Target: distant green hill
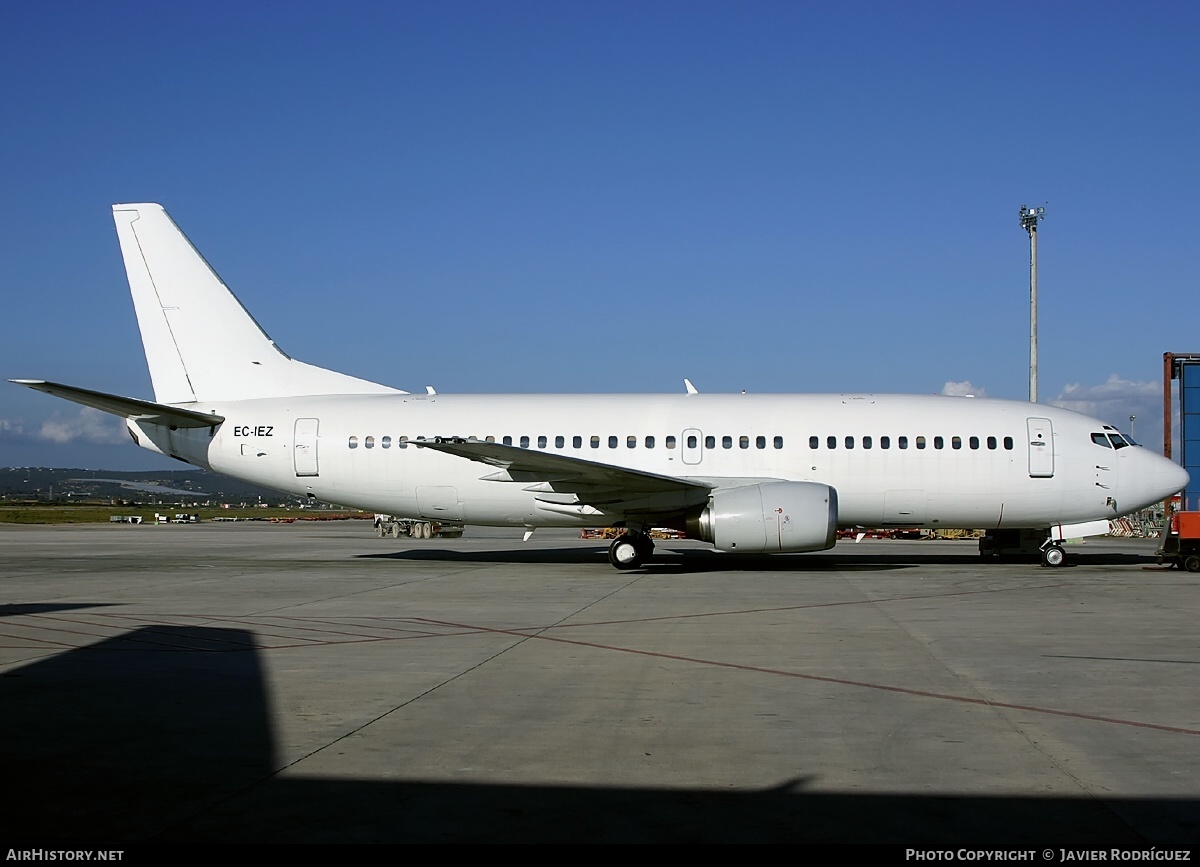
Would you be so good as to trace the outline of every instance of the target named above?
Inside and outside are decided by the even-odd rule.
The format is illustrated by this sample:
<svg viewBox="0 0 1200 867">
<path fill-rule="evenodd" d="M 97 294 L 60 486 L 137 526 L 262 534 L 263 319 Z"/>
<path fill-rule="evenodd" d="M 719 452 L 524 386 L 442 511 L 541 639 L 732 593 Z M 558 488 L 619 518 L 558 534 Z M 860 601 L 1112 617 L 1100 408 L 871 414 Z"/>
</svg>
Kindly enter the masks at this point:
<svg viewBox="0 0 1200 867">
<path fill-rule="evenodd" d="M 216 473 L 198 469 L 166 471 L 112 471 L 72 468 L 0 467 L 0 498 L 67 502 L 92 499 L 171 503 L 180 502 L 235 502 L 302 503 L 304 498 L 255 485 Z"/>
</svg>

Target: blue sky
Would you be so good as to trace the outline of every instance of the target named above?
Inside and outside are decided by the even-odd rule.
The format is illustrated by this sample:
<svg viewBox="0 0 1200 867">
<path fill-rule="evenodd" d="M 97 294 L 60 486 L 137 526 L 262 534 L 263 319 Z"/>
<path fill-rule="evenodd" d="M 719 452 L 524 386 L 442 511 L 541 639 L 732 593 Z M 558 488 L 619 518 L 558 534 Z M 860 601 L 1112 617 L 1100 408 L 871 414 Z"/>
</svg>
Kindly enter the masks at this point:
<svg viewBox="0 0 1200 867">
<path fill-rule="evenodd" d="M 1039 237 L 1041 397 L 1096 414 L 1154 445 L 1161 442 L 1161 353 L 1196 351 L 1200 168 L 1200 7 L 1193 3 L 959 2 L 344 2 L 0 2 L 0 163 L 7 206 L 0 215 L 0 376 L 50 379 L 133 396 L 152 396 L 109 210 L 113 202 L 160 201 L 277 342 L 296 358 L 412 390 L 432 383 L 441 392 L 677 392 L 686 375 L 704 391 L 971 392 L 1023 400 L 1028 380 L 1028 241 L 1016 217 L 1020 204 L 1047 206 Z M 0 388 L 0 464 L 135 469 L 179 465 L 134 448 L 116 422 L 14 385 Z"/>
</svg>

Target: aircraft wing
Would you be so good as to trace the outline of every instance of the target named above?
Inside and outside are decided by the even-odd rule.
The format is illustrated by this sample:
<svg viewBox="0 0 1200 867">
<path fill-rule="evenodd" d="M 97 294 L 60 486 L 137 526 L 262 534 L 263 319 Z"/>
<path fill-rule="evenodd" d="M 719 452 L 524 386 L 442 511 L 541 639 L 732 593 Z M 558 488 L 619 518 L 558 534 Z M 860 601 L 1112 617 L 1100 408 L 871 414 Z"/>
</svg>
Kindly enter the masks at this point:
<svg viewBox="0 0 1200 867">
<path fill-rule="evenodd" d="M 20 384 L 42 392 L 128 419 L 148 421 L 157 424 L 182 428 L 200 428 L 214 426 L 224 421 L 223 416 L 99 392 L 87 389 L 39 380 L 8 380 L 15 384 Z"/>
<path fill-rule="evenodd" d="M 559 505 L 565 507 L 580 504 L 622 509 L 657 511 L 705 502 L 712 488 L 708 484 L 590 461 L 564 455 L 480 440 L 454 437 L 438 437 L 430 439 L 411 440 L 410 444 L 446 453 L 496 467 L 500 471 L 482 478 L 500 482 L 523 482 L 546 506 Z"/>
</svg>

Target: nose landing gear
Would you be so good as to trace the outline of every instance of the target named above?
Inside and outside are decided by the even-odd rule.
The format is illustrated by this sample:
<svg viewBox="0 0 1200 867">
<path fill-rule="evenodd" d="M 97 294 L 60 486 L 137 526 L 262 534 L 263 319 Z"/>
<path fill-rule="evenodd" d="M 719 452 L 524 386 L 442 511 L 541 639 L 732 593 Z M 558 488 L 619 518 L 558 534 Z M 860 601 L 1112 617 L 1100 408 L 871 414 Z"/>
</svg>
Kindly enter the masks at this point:
<svg viewBox="0 0 1200 867">
<path fill-rule="evenodd" d="M 1050 567 L 1056 567 L 1064 565 L 1066 558 L 1066 553 L 1062 546 L 1055 544 L 1051 544 L 1043 548 L 1041 554 L 1041 561 L 1043 566 Z"/>
</svg>

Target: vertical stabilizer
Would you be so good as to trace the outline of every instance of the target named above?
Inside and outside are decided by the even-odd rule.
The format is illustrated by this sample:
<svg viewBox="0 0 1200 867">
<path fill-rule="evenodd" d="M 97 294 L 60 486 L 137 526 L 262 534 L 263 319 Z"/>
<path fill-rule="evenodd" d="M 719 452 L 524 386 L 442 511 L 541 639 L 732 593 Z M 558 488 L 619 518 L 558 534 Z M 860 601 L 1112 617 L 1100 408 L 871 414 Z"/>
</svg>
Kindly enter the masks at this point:
<svg viewBox="0 0 1200 867">
<path fill-rule="evenodd" d="M 113 205 L 115 223 L 157 402 L 167 404 L 324 394 L 399 393 L 395 389 L 296 361 L 282 352 L 255 321 L 158 203 Z"/>
</svg>

